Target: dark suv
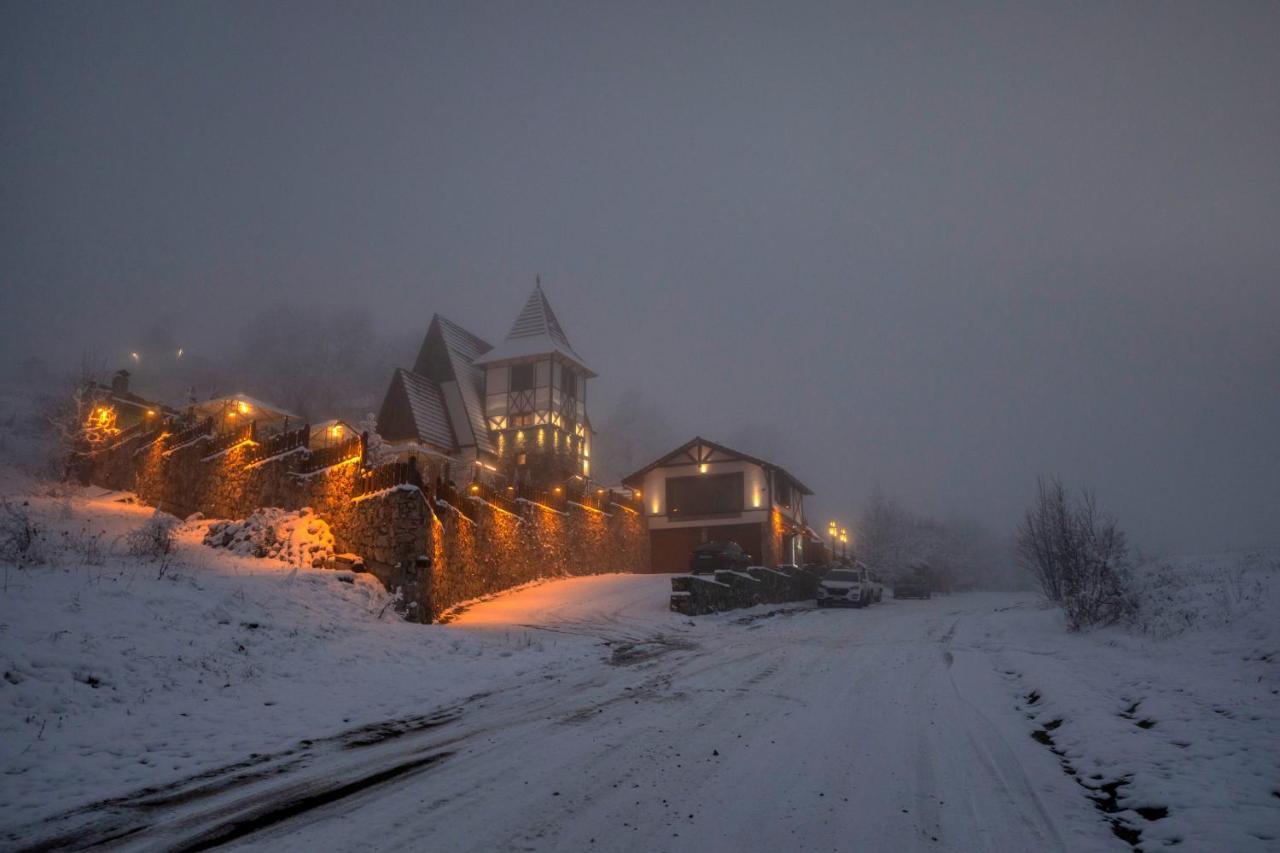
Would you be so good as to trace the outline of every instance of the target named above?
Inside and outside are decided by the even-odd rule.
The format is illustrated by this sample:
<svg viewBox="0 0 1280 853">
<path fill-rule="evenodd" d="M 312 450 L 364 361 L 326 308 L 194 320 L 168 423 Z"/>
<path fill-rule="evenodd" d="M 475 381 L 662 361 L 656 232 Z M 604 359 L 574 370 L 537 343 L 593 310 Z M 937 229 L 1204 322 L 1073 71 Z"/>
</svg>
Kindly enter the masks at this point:
<svg viewBox="0 0 1280 853">
<path fill-rule="evenodd" d="M 751 564 L 751 557 L 736 542 L 726 541 L 710 541 L 697 546 L 692 552 L 690 560 L 690 573 L 695 574 L 706 574 L 721 570 L 743 570 Z"/>
<path fill-rule="evenodd" d="M 914 598 L 927 599 L 931 598 L 931 589 L 927 578 L 920 574 L 912 574 L 897 581 L 893 588 L 893 597 L 897 599 Z"/>
</svg>

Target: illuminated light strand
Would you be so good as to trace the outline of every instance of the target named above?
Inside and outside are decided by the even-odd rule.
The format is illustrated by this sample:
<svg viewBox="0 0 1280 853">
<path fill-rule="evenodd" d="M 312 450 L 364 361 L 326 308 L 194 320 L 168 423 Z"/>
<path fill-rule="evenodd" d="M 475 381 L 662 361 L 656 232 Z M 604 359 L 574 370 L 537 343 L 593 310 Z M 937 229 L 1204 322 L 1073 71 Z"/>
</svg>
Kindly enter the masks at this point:
<svg viewBox="0 0 1280 853">
<path fill-rule="evenodd" d="M 524 519 L 517 513 L 512 512 L 477 495 L 471 494 L 466 497 L 470 500 L 484 505 L 494 510 L 515 518 L 518 523 L 523 523 Z"/>
<path fill-rule="evenodd" d="M 599 509 L 582 504 L 575 501 L 570 500 L 565 502 L 569 505 L 578 507 L 584 510 L 602 515 L 606 517 L 612 517 L 612 514 Z"/>
<path fill-rule="evenodd" d="M 568 517 L 568 513 L 535 501 L 524 498 L 516 498 L 517 501 L 529 504 L 540 508 L 549 512 Z"/>
<path fill-rule="evenodd" d="M 222 450 L 203 458 L 202 461 L 209 461 L 225 455 L 231 451 L 247 445 L 255 446 L 259 443 L 251 439 L 246 439 L 240 442 Z"/>
</svg>

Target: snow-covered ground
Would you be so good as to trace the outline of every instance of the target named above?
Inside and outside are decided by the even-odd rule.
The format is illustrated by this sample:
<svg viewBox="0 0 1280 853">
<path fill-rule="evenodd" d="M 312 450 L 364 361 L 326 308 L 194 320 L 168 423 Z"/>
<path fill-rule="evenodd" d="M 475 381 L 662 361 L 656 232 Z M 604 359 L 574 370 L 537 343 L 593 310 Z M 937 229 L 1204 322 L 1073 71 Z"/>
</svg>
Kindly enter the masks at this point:
<svg viewBox="0 0 1280 853">
<path fill-rule="evenodd" d="M 0 601 L 0 846 L 20 848 L 53 839 L 74 847 L 109 839 L 128 849 L 201 849 L 214 845 L 274 850 L 1028 850 L 1130 850 L 1120 835 L 1138 830 L 1141 849 L 1272 851 L 1280 844 L 1280 700 L 1277 554 L 1232 555 L 1147 566 L 1142 581 L 1158 589 L 1137 628 L 1067 635 L 1057 614 L 1026 594 L 973 594 L 885 604 L 861 611 L 819 611 L 807 605 L 769 606 L 693 620 L 667 611 L 669 576 L 597 576 L 540 583 L 464 608 L 449 625 L 416 626 L 395 619 L 385 593 L 367 578 L 245 557 L 200 545 L 203 524 L 184 527 L 170 564 L 118 556 L 125 533 L 146 523 L 151 510 L 96 490 L 64 494 L 10 482 L 5 493 L 56 534 L 47 564 L 6 571 Z"/>
</svg>

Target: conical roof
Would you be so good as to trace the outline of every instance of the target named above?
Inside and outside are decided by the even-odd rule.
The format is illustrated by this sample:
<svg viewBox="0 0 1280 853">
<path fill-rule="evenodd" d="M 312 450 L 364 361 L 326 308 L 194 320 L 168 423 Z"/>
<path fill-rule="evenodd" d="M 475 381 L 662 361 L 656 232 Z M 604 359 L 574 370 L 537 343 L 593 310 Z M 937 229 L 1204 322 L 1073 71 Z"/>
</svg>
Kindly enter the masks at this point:
<svg viewBox="0 0 1280 853">
<path fill-rule="evenodd" d="M 558 355 L 568 361 L 591 377 L 596 375 L 572 347 L 539 283 L 538 282 L 503 342 L 473 362 L 479 366 L 519 360 L 542 355 Z"/>
</svg>

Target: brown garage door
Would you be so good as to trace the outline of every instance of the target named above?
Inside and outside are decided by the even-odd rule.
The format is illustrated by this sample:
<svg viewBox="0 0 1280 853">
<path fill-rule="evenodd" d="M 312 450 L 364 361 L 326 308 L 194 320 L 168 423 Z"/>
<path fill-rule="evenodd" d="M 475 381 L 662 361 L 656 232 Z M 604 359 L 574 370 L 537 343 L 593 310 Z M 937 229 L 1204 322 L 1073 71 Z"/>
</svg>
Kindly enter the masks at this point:
<svg viewBox="0 0 1280 853">
<path fill-rule="evenodd" d="M 688 572 L 691 551 L 702 541 L 700 528 L 681 528 L 651 531 L 651 572 Z"/>
<path fill-rule="evenodd" d="M 651 531 L 651 572 L 688 572 L 691 552 L 700 543 L 711 540 L 724 540 L 737 542 L 758 564 L 762 559 L 762 524 L 745 524 L 669 529 Z"/>
</svg>

